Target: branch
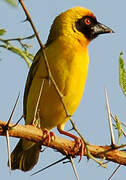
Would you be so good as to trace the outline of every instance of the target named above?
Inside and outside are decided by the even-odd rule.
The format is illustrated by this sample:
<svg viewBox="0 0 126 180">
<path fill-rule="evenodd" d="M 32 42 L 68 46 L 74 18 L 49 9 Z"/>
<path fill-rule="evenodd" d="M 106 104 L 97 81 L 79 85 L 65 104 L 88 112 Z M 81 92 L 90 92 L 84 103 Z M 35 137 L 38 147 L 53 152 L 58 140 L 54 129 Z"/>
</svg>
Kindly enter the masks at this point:
<svg viewBox="0 0 126 180">
<path fill-rule="evenodd" d="M 10 125 L 9 135 L 12 137 L 20 138 L 24 138 L 28 140 L 43 144 L 45 146 L 47 146 L 53 149 L 55 149 L 64 155 L 78 156 L 79 154 L 79 149 L 76 149 L 76 153 L 75 150 L 73 153 L 72 151 L 74 147 L 74 141 L 67 140 L 67 139 L 56 136 L 55 140 L 52 140 L 48 145 L 48 142 L 44 141 L 43 137 L 43 133 L 42 130 L 35 127 L 31 125 L 16 125 L 15 127 L 11 128 L 11 127 L 15 125 L 10 123 L 9 125 Z M 94 157 L 102 159 L 105 158 L 105 159 L 122 165 L 126 165 L 126 152 L 118 149 L 119 147 L 117 147 L 114 149 L 113 150 L 111 146 L 101 146 L 93 145 L 89 144 L 91 145 L 87 145 L 90 152 Z M 0 121 L 0 134 L 1 136 L 5 136 L 4 128 L 6 124 L 6 122 Z M 86 156 L 86 152 L 85 150 L 83 155 Z M 125 145 L 123 146 L 119 146 L 122 147 L 126 146 Z"/>
<path fill-rule="evenodd" d="M 16 38 L 5 39 L 1 38 L 0 39 L 0 48 L 3 48 L 12 52 L 18 55 L 24 59 L 30 69 L 31 64 L 31 60 L 32 62 L 34 58 L 34 55 L 29 52 L 29 48 L 33 47 L 32 46 L 23 42 L 22 41 L 30 39 L 32 39 L 36 36 L 34 34 L 33 35 L 21 38 L 20 37 Z M 21 46 L 21 48 L 17 47 L 19 46 L 15 46 L 10 42 L 12 42 L 15 41 L 19 42 L 19 43 Z M 0 29 L 0 35 L 2 35 L 6 32 L 5 31 L 4 29 Z"/>
<path fill-rule="evenodd" d="M 28 66 L 29 68 L 31 66 L 31 62 L 30 62 L 28 57 L 27 56 L 25 50 L 24 52 L 19 48 L 15 46 L 1 45 L 0 46 L 0 47 L 4 48 L 12 52 L 17 54 L 24 59 Z"/>
</svg>

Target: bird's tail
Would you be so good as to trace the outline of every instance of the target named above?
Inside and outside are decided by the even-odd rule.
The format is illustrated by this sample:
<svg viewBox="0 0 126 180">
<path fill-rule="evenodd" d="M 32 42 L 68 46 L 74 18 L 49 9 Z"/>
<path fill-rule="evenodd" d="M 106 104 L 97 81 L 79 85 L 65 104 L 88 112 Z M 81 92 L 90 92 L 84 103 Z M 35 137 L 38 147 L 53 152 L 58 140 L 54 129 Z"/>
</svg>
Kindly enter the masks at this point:
<svg viewBox="0 0 126 180">
<path fill-rule="evenodd" d="M 20 139 L 20 140 L 15 148 L 11 154 L 11 168 L 12 170 L 19 169 L 23 171 L 27 171 L 33 168 L 35 165 L 37 163 L 40 151 L 40 145 L 30 141 L 22 139 Z"/>
</svg>

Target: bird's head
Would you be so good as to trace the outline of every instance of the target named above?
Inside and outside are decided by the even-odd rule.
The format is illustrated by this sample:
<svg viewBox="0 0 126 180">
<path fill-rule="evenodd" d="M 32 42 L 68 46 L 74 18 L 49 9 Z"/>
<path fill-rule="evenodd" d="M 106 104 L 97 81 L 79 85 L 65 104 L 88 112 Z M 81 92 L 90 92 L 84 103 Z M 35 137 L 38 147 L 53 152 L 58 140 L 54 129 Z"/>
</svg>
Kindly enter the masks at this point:
<svg viewBox="0 0 126 180">
<path fill-rule="evenodd" d="M 60 36 L 62 36 L 62 35 L 69 39 L 69 37 L 75 39 L 76 39 L 82 44 L 86 44 L 88 45 L 90 41 L 97 37 L 98 35 L 106 33 L 113 33 L 113 30 L 97 21 L 97 20 L 93 13 L 88 9 L 80 7 L 75 7 L 70 9 L 56 17 L 52 25 L 49 36 L 47 41 L 47 45 L 49 44 Z"/>
</svg>

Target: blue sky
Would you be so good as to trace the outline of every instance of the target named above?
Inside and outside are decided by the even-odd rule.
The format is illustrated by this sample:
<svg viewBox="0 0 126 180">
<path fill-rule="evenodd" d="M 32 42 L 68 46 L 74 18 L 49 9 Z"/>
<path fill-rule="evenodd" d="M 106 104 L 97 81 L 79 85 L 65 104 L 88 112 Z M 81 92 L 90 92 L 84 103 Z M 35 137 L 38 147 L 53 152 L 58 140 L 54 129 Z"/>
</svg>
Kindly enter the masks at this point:
<svg viewBox="0 0 126 180">
<path fill-rule="evenodd" d="M 113 0 L 109 1 L 89 0 L 88 1 L 82 0 L 65 0 L 61 1 L 57 0 L 50 1 L 50 0 L 43 1 L 39 0 L 35 1 L 31 0 L 32 1 L 24 0 L 40 35 L 42 42 L 45 43 L 48 36 L 50 27 L 55 17 L 60 13 L 74 6 L 81 6 L 89 8 L 97 17 L 98 21 L 112 28 L 116 32 L 113 34 L 108 34 L 100 36 L 91 43 L 89 47 L 90 63 L 89 71 L 83 98 L 76 112 L 73 117 L 77 126 L 85 137 L 91 144 L 106 145 L 110 144 L 109 127 L 108 129 L 107 115 L 105 103 L 105 99 L 104 88 L 106 87 L 108 91 L 110 106 L 112 113 L 118 115 L 121 121 L 125 122 L 126 113 L 125 109 L 126 105 L 126 100 L 119 86 L 118 67 L 118 60 L 120 51 L 124 51 L 124 58 L 126 59 L 125 33 L 126 31 L 125 16 L 124 11 L 125 13 L 126 1 L 121 2 Z M 24 88 L 28 70 L 28 68 L 24 61 L 20 57 L 0 48 L 0 84 L 1 82 L 0 91 L 0 120 L 7 121 L 8 119 L 17 96 L 20 90 L 21 95 L 17 109 L 13 118 L 13 122 L 16 122 L 22 113 L 22 104 Z M 38 164 L 31 172 L 23 173 L 19 171 L 13 171 L 10 176 L 7 164 L 7 157 L 6 142 L 4 137 L 2 136 L 0 146 L 1 151 L 0 162 L 1 166 L 0 167 L 1 177 L 12 180 L 23 179 L 52 179 L 58 180 L 60 178 L 61 180 L 66 179 L 70 179 L 74 180 L 75 178 L 70 164 L 63 164 L 61 163 L 35 176 L 30 177 L 31 174 L 36 171 L 63 157 L 61 154 L 52 150 L 46 148 L 46 149 L 40 156 Z M 33 33 L 29 23 L 23 23 L 25 16 L 23 11 L 19 4 L 17 8 L 13 8 L 2 1 L 0 1 L 0 28 L 5 28 L 7 31 L 5 38 L 9 38 L 29 36 Z M 110 163 L 108 164 L 106 169 L 100 167 L 91 160 L 89 161 L 84 157 L 80 163 L 78 163 L 78 157 L 75 162 L 80 179 L 103 179 L 107 179 L 116 166 L 116 164 Z M 121 167 L 117 174 L 113 178 L 114 180 L 121 179 L 125 176 L 125 167 Z M 30 51 L 35 54 L 39 48 L 39 46 L 36 40 L 32 40 L 31 43 L 33 47 Z M 17 141 L 17 140 L 11 137 L 11 149 L 13 149 Z M 68 130 L 70 127 L 69 122 L 65 129 Z M 58 135 L 60 134 L 54 128 L 54 132 Z M 123 143 L 126 141 L 123 138 Z"/>
</svg>

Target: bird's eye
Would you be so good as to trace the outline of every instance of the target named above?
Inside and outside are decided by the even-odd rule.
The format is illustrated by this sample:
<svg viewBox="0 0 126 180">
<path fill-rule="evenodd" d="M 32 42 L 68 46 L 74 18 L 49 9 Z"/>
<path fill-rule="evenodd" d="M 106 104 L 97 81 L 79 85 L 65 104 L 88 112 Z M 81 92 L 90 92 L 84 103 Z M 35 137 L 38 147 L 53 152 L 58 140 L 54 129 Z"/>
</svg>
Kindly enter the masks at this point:
<svg viewBox="0 0 126 180">
<path fill-rule="evenodd" d="M 86 25 L 90 25 L 91 24 L 91 20 L 89 18 L 85 18 L 84 21 L 84 22 Z"/>
</svg>

